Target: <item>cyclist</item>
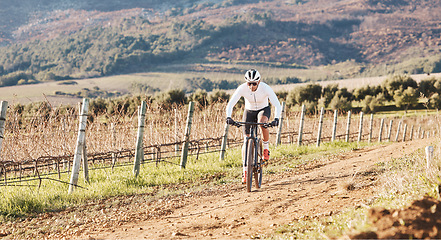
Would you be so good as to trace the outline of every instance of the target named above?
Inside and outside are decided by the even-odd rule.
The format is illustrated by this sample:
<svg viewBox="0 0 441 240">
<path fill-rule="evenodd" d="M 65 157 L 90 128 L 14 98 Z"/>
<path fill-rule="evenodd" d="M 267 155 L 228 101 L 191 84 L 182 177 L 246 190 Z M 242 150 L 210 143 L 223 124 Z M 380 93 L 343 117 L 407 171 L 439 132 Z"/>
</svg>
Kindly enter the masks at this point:
<svg viewBox="0 0 441 240">
<path fill-rule="evenodd" d="M 281 105 L 276 95 L 271 87 L 265 83 L 261 81 L 261 75 L 256 69 L 250 69 L 245 74 L 245 79 L 246 83 L 241 84 L 236 90 L 231 97 L 226 108 L 226 123 L 232 125 L 236 125 L 235 121 L 231 118 L 234 106 L 242 96 L 245 100 L 245 110 L 243 116 L 243 122 L 251 122 L 268 123 L 271 114 L 271 110 L 268 99 L 274 107 L 276 112 L 274 120 L 270 124 L 273 126 L 278 126 L 281 113 Z M 269 159 L 270 152 L 269 149 L 269 129 L 261 125 L 263 144 L 264 165 Z M 250 125 L 245 125 L 244 132 L 244 144 L 242 149 L 243 167 L 242 183 L 246 183 L 245 154 L 246 137 L 250 135 Z"/>
</svg>

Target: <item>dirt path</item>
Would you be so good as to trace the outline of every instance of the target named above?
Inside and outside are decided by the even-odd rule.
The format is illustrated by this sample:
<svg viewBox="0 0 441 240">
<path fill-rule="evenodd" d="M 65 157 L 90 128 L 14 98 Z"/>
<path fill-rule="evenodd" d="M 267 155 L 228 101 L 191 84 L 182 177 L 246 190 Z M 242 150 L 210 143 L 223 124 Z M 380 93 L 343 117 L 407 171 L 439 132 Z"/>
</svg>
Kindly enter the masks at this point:
<svg viewBox="0 0 441 240">
<path fill-rule="evenodd" d="M 377 173 L 372 168 L 375 163 L 401 157 L 414 152 L 419 148 L 424 148 L 431 140 L 423 140 L 372 147 L 332 156 L 284 173 L 266 178 L 262 188 L 249 193 L 246 192 L 243 185 L 233 184 L 164 199 L 146 208 L 140 207 L 138 220 L 118 226 L 95 227 L 81 233 L 80 238 L 99 239 L 199 239 L 205 238 L 222 239 L 245 239 L 255 236 L 269 234 L 279 226 L 307 216 L 327 216 L 352 206 L 361 205 L 373 197 L 376 190 Z M 164 213 L 155 217 L 150 214 L 155 210 Z M 143 210 L 146 216 L 143 221 Z"/>
</svg>

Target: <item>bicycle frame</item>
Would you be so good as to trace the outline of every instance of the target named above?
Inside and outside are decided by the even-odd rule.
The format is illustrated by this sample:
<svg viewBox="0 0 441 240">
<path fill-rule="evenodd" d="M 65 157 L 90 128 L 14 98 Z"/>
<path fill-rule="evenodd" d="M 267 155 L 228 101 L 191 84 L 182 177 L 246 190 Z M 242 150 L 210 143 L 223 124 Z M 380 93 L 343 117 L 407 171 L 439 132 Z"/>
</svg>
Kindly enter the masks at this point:
<svg viewBox="0 0 441 240">
<path fill-rule="evenodd" d="M 250 136 L 246 137 L 244 161 L 244 165 L 247 169 L 247 191 L 249 192 L 251 191 L 253 175 L 254 175 L 255 182 L 256 188 L 260 188 L 262 181 L 262 164 L 261 160 L 262 156 L 262 141 L 258 134 L 258 126 L 261 125 L 269 127 L 270 125 L 267 123 L 243 122 L 237 122 L 236 126 L 240 127 L 246 125 L 251 125 Z"/>
<path fill-rule="evenodd" d="M 252 124 L 254 125 L 251 125 L 250 134 L 250 136 L 247 136 L 246 139 L 246 144 L 248 145 L 250 138 L 253 142 L 254 146 L 257 146 L 258 142 L 260 139 L 258 135 L 258 129 L 256 124 Z M 254 158 L 253 165 L 256 166 L 257 164 L 257 158 L 258 156 L 257 151 L 257 147 L 254 147 Z M 245 156 L 247 156 L 247 153 L 248 147 L 247 145 L 245 149 L 246 149 Z M 246 160 L 245 162 L 245 166 L 247 164 Z"/>
</svg>

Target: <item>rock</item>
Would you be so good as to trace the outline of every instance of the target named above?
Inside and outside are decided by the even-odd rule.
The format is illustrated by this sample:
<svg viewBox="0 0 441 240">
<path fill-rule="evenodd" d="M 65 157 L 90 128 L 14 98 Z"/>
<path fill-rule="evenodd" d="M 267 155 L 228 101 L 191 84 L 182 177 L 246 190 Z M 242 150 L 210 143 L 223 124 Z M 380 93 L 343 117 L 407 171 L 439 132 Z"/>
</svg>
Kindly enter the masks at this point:
<svg viewBox="0 0 441 240">
<path fill-rule="evenodd" d="M 171 235 L 174 236 L 189 236 L 187 235 L 179 232 L 175 232 Z"/>
</svg>

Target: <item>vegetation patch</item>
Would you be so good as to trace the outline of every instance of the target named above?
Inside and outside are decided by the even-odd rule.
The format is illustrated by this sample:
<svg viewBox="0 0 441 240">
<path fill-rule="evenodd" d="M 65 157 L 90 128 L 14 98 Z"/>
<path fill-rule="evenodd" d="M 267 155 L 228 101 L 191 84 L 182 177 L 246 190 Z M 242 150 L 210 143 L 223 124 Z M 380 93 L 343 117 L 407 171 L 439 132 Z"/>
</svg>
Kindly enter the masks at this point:
<svg viewBox="0 0 441 240">
<path fill-rule="evenodd" d="M 173 160 L 176 164 L 162 163 L 155 167 L 151 163 L 142 165 L 140 174 L 136 179 L 132 173 L 132 166 L 118 167 L 113 170 L 96 166 L 90 166 L 97 169 L 90 172 L 90 183 L 85 183 L 80 177 L 80 184 L 83 188 L 76 188 L 73 194 L 68 194 L 68 186 L 58 181 L 43 180 L 40 185 L 38 181 L 24 183 L 24 186 L 16 186 L 12 184 L 2 187 L 4 189 L 0 193 L 0 208 L 3 221 L 16 218 L 35 216 L 41 213 L 55 211 L 59 211 L 68 207 L 84 204 L 91 200 L 104 199 L 120 196 L 129 196 L 135 194 L 148 194 L 156 192 L 160 189 L 170 194 L 176 191 L 182 191 L 182 187 L 189 188 L 201 186 L 220 185 L 233 182 L 239 184 L 242 167 L 240 148 L 230 149 L 224 161 L 218 161 L 218 154 L 205 154 L 200 156 L 197 161 L 193 156 L 188 160 L 186 170 L 179 168 L 178 159 Z M 351 150 L 356 146 L 363 146 L 356 143 L 341 143 L 337 144 L 325 144 L 321 147 L 309 146 L 296 147 L 287 145 L 271 149 L 274 164 L 265 170 L 265 174 L 275 174 L 288 169 L 292 169 L 322 156 Z M 60 180 L 64 182 L 69 182 L 69 175 L 63 174 Z M 293 158 L 285 156 L 296 156 L 300 154 L 299 158 Z"/>
<path fill-rule="evenodd" d="M 392 238 L 407 239 L 439 238 L 439 232 L 435 230 L 441 226 L 439 222 L 439 188 L 441 172 L 440 173 L 441 160 L 438 154 L 435 158 L 435 162 L 431 165 L 430 169 L 426 169 L 425 153 L 420 151 L 411 155 L 390 161 L 377 164 L 373 171 L 380 174 L 380 189 L 384 189 L 371 199 L 366 199 L 365 203 L 355 208 L 348 208 L 339 213 L 325 216 L 307 216 L 297 219 L 286 225 L 280 226 L 271 237 L 277 239 L 310 239 L 337 238 L 348 235 L 350 239 L 388 239 Z"/>
</svg>

